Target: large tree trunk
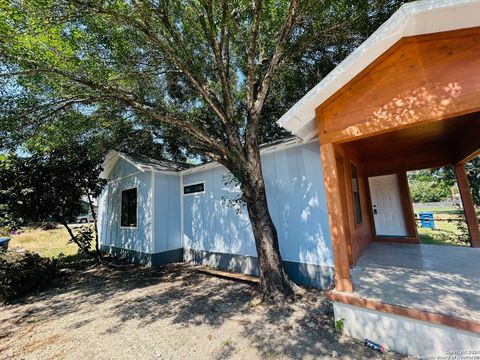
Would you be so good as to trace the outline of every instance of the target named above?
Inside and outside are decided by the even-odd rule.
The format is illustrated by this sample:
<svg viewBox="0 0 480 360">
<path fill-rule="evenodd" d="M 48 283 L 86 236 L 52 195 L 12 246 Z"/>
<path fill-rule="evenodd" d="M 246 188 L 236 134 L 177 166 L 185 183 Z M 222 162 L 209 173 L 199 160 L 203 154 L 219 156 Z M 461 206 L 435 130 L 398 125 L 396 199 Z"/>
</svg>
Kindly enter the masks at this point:
<svg viewBox="0 0 480 360">
<path fill-rule="evenodd" d="M 254 161 L 248 165 L 248 183 L 242 185 L 244 196 L 253 230 L 258 258 L 260 273 L 260 282 L 259 287 L 260 293 L 264 301 L 275 302 L 282 301 L 293 294 L 296 287 L 289 279 L 284 269 L 279 247 L 277 232 L 274 224 L 271 218 L 267 204 L 266 192 L 260 162 Z"/>
</svg>

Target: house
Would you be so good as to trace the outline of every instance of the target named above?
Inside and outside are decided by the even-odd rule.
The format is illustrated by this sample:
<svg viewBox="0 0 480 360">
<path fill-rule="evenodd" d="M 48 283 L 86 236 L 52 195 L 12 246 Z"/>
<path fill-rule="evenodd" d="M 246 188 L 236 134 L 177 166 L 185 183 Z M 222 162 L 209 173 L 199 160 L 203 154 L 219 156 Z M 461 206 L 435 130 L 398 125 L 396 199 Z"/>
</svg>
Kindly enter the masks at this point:
<svg viewBox="0 0 480 360">
<path fill-rule="evenodd" d="M 326 289 L 335 278 L 335 289 L 330 292 L 336 320 L 342 320 L 347 334 L 360 339 L 368 338 L 399 352 L 415 355 L 444 355 L 465 351 L 480 354 L 480 233 L 464 164 L 480 153 L 480 0 L 428 0 L 404 5 L 365 42 L 296 104 L 279 120 L 279 124 L 293 133 L 297 138 L 262 149 L 262 158 L 270 211 L 279 234 L 280 247 L 287 271 L 295 282 Z M 124 154 L 112 153 L 105 172 L 110 184 L 101 199 L 101 238 L 103 249 L 126 254 L 140 261 L 155 264 L 182 259 L 255 275 L 257 268 L 250 226 L 245 215 L 226 205 L 224 198 L 235 197 L 239 190 L 221 180 L 229 174 L 216 163 L 190 168 L 164 164 L 158 167 L 142 164 Z M 454 165 L 471 241 L 471 248 L 420 245 L 406 178 L 407 171 L 449 165 Z"/>
<path fill-rule="evenodd" d="M 109 152 L 102 175 L 109 180 L 106 189 L 100 197 L 99 230 L 102 250 L 153 266 L 175 261 L 188 261 L 252 275 L 259 274 L 253 234 L 246 209 L 232 202 L 241 194 L 236 184 L 228 184 L 228 172 L 223 166 L 213 163 L 195 167 L 116 152 Z M 334 275 L 333 260 L 323 182 L 318 141 L 303 142 L 297 139 L 288 139 L 264 147 L 261 151 L 270 212 L 278 230 L 281 250 L 286 270 L 292 279 L 300 284 L 327 289 L 331 285 Z"/>
</svg>

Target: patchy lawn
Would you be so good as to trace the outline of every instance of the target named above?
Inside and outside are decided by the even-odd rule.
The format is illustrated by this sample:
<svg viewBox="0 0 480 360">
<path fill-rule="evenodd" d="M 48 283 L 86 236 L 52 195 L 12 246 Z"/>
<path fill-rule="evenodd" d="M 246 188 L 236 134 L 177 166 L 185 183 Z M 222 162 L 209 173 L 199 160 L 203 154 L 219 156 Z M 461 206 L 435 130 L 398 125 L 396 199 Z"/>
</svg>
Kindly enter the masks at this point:
<svg viewBox="0 0 480 360">
<path fill-rule="evenodd" d="M 68 243 L 69 237 L 67 230 L 63 227 L 59 227 L 51 230 L 43 230 L 39 228 L 24 228 L 19 231 L 17 235 L 12 235 L 9 245 L 9 249 L 20 248 L 35 252 L 45 257 L 59 257 L 61 253 L 65 256 L 76 255 L 78 251 L 77 245 L 73 243 Z M 78 227 L 78 225 L 73 225 L 73 230 Z M 92 225 L 83 225 L 86 226 L 94 226 Z M 92 250 L 94 246 L 92 243 Z"/>
<path fill-rule="evenodd" d="M 157 269 L 130 268 L 126 270 L 115 270 L 99 267 L 72 274 L 55 287 L 11 305 L 0 307 L 0 359 L 210 359 L 291 359 L 340 358 L 348 359 L 401 358 L 396 353 L 382 355 L 365 347 L 359 342 L 335 332 L 332 307 L 321 291 L 311 290 L 311 300 L 302 300 L 282 308 L 266 307 L 256 302 L 252 285 L 198 273 L 193 266 L 186 264 L 174 264 Z"/>
<path fill-rule="evenodd" d="M 17 247 L 36 252 L 42 256 L 47 257 L 58 257 L 59 254 L 63 254 L 67 256 L 76 254 L 78 247 L 74 244 L 68 244 L 69 236 L 65 228 L 59 228 L 48 230 L 26 228 L 21 230 L 17 235 L 13 235 L 8 247 L 12 249 Z"/>
<path fill-rule="evenodd" d="M 461 238 L 466 236 L 462 232 L 461 226 L 463 226 L 466 232 L 466 223 L 462 210 L 455 207 L 415 207 L 415 213 L 426 212 L 432 212 L 434 215 L 435 225 L 435 229 L 425 228 L 421 227 L 420 221 L 417 221 L 417 227 L 420 240 L 422 244 L 446 245 L 457 246 L 469 246 L 469 244 L 460 240 Z M 454 220 L 459 218 L 463 220 L 457 221 L 446 221 L 449 220 Z"/>
</svg>

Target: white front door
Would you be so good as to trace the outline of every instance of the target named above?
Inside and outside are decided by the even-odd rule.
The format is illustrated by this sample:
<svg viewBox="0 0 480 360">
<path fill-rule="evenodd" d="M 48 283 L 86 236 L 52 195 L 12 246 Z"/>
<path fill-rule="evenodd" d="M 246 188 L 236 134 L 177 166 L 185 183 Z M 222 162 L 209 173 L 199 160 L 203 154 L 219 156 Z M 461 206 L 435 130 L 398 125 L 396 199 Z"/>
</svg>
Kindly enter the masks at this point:
<svg viewBox="0 0 480 360">
<path fill-rule="evenodd" d="M 396 174 L 388 175 L 372 177 L 368 178 L 371 197 L 374 222 L 377 236 L 407 236 L 407 232 L 403 213 L 398 179 Z"/>
</svg>

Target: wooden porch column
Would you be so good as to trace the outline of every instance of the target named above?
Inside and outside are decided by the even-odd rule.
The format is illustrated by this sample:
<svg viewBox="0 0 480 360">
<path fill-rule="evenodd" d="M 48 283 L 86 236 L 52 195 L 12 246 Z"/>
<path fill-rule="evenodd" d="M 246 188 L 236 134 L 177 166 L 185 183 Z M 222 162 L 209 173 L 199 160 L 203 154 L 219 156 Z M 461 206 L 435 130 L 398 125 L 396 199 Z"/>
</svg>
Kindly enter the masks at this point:
<svg viewBox="0 0 480 360">
<path fill-rule="evenodd" d="M 324 180 L 329 221 L 334 258 L 335 272 L 335 287 L 337 291 L 346 292 L 353 292 L 353 287 L 350 274 L 348 252 L 348 243 L 346 237 L 345 226 L 347 226 L 344 215 L 347 209 L 342 209 L 342 205 L 339 182 L 338 172 L 336 166 L 335 150 L 332 143 L 320 145 Z"/>
<path fill-rule="evenodd" d="M 471 240 L 471 247 L 480 247 L 480 231 L 478 221 L 476 216 L 474 204 L 472 195 L 465 168 L 464 163 L 459 163 L 455 165 L 455 169 L 458 186 L 461 197 L 466 220 Z"/>
<path fill-rule="evenodd" d="M 405 222 L 407 229 L 408 237 L 414 240 L 416 239 L 418 244 L 420 243 L 417 229 L 415 219 L 415 215 L 412 203 L 407 174 L 406 171 L 398 171 L 397 175 L 399 183 L 403 214 Z"/>
</svg>

